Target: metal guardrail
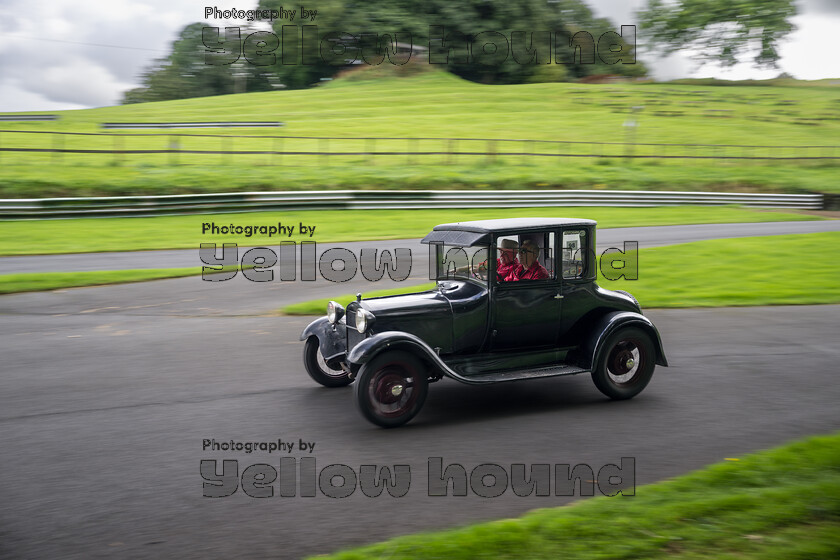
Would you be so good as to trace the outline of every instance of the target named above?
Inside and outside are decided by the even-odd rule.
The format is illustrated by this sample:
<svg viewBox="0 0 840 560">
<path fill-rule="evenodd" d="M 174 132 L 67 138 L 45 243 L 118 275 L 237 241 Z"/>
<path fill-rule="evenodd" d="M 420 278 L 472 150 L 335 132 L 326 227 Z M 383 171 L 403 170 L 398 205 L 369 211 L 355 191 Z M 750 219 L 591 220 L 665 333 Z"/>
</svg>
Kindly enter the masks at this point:
<svg viewBox="0 0 840 560">
<path fill-rule="evenodd" d="M 56 121 L 59 117 L 53 114 L 42 114 L 38 115 L 0 115 L 0 122 L 14 122 L 21 121 L 19 122 L 30 121 Z"/>
<path fill-rule="evenodd" d="M 583 206 L 640 207 L 687 205 L 717 206 L 728 205 L 763 208 L 821 209 L 824 205 L 823 194 L 774 194 L 654 191 L 523 190 L 383 191 L 341 191 L 260 192 L 146 196 L 22 199 L 0 199 L 0 219 L 30 219 L 150 216 L 181 214 L 338 209 L 422 209 L 445 208 L 505 208 Z"/>
<path fill-rule="evenodd" d="M 102 129 L 166 129 L 189 128 L 216 128 L 239 127 L 280 127 L 285 123 L 274 121 L 245 122 L 237 121 L 215 121 L 213 122 L 160 122 L 138 123 L 101 123 Z"/>
</svg>

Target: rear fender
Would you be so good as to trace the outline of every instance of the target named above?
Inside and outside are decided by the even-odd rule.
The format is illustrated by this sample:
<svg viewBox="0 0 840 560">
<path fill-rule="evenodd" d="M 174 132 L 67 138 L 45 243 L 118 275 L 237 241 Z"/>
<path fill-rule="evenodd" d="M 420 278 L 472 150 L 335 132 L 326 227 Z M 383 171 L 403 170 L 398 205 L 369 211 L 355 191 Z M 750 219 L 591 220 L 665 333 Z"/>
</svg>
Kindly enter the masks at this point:
<svg viewBox="0 0 840 560">
<path fill-rule="evenodd" d="M 577 360 L 580 367 L 591 370 L 598 362 L 605 341 L 611 334 L 622 328 L 629 327 L 639 328 L 649 335 L 654 345 L 656 356 L 656 364 L 667 368 L 668 364 L 658 330 L 648 318 L 638 313 L 625 311 L 619 311 L 606 314 L 596 322 L 589 336 L 581 346 L 580 351 L 576 353 Z"/>
</svg>

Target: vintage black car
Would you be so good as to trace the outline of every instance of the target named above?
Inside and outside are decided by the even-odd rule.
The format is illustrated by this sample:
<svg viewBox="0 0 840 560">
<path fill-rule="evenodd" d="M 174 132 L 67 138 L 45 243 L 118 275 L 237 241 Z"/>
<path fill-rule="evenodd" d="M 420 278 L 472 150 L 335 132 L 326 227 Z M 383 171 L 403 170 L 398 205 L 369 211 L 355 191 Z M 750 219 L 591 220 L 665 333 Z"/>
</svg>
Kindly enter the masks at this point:
<svg viewBox="0 0 840 560">
<path fill-rule="evenodd" d="M 658 331 L 629 293 L 604 289 L 596 284 L 595 221 L 582 219 L 518 218 L 466 222 L 438 225 L 421 241 L 433 246 L 437 288 L 421 293 L 356 300 L 345 308 L 333 301 L 328 305 L 327 316 L 310 323 L 303 332 L 305 368 L 314 381 L 331 388 L 355 383 L 355 400 L 365 418 L 378 425 L 391 428 L 408 422 L 422 408 L 430 383 L 446 376 L 465 384 L 482 384 L 589 373 L 598 389 L 611 399 L 628 399 L 638 394 L 649 383 L 656 365 L 668 366 Z"/>
</svg>

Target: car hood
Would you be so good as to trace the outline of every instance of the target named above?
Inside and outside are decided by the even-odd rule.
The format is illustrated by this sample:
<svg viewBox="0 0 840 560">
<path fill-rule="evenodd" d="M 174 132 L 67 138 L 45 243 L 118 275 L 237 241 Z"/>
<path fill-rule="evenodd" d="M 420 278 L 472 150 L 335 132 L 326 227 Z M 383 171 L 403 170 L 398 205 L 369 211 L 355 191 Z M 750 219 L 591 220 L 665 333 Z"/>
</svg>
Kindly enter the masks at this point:
<svg viewBox="0 0 840 560">
<path fill-rule="evenodd" d="M 437 289 L 424 292 L 367 299 L 360 302 L 362 307 L 375 315 L 377 322 L 387 317 L 404 316 L 408 315 L 418 318 L 425 316 L 435 316 L 443 314 L 448 314 L 452 311 L 449 301 Z"/>
<path fill-rule="evenodd" d="M 376 298 L 360 301 L 362 308 L 372 313 L 375 319 L 371 327 L 372 333 L 379 333 L 387 331 L 398 331 L 412 334 L 420 338 L 431 348 L 440 348 L 447 351 L 453 346 L 453 324 L 451 303 L 439 292 L 435 290 L 419 293 Z"/>
</svg>

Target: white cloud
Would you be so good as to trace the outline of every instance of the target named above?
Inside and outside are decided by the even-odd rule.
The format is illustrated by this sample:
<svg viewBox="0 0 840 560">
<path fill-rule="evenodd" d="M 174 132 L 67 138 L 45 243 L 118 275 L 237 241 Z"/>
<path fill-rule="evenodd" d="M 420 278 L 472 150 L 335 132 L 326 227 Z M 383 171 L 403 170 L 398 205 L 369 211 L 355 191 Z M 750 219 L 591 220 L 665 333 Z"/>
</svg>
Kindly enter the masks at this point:
<svg viewBox="0 0 840 560">
<path fill-rule="evenodd" d="M 89 104 L 77 104 L 62 102 L 55 102 L 48 99 L 43 95 L 24 89 L 13 83 L 0 84 L 0 112 L 39 111 L 53 111 L 73 109 L 83 109 L 89 107 Z"/>
</svg>

